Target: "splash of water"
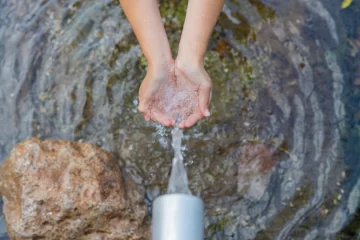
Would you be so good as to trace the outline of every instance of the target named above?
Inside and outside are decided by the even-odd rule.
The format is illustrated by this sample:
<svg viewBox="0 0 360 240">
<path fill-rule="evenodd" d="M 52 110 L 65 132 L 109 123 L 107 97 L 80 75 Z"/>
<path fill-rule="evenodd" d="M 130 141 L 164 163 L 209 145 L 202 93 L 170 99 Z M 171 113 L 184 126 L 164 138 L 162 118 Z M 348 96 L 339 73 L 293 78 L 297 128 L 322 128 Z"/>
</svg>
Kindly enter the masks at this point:
<svg viewBox="0 0 360 240">
<path fill-rule="evenodd" d="M 183 136 L 183 130 L 179 128 L 177 124 L 176 125 L 172 131 L 172 146 L 174 150 L 174 157 L 172 163 L 172 169 L 167 192 L 168 194 L 173 193 L 178 193 L 191 194 L 191 193 L 188 187 L 188 182 L 187 173 L 184 164 L 184 158 L 181 151 L 181 144 Z"/>
<path fill-rule="evenodd" d="M 189 117 L 198 107 L 197 97 L 195 92 L 189 86 L 180 84 L 180 81 L 174 82 L 169 81 L 164 84 L 158 92 L 159 96 L 158 98 L 157 107 L 168 116 L 177 120 L 174 128 L 172 131 L 172 146 L 175 154 L 172 163 L 172 168 L 167 193 L 178 193 L 191 194 L 191 193 L 188 187 L 188 182 L 186 170 L 184 164 L 184 158 L 181 151 L 181 144 L 183 136 L 183 131 L 178 126 L 179 122 Z"/>
</svg>

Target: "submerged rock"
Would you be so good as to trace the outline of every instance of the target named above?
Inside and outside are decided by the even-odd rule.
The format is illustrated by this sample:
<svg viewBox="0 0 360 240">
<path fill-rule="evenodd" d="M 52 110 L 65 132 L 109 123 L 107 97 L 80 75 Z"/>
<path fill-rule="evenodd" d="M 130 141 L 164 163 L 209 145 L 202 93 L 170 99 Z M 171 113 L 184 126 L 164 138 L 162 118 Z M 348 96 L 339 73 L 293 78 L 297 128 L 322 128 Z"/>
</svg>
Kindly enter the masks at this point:
<svg viewBox="0 0 360 240">
<path fill-rule="evenodd" d="M 251 198 L 258 200 L 263 196 L 268 185 L 270 180 L 272 170 L 275 165 L 279 162 L 280 158 L 275 149 L 264 144 L 259 143 L 257 144 L 248 144 L 242 147 L 242 155 L 240 159 L 239 167 L 238 172 L 238 192 Z"/>
<path fill-rule="evenodd" d="M 4 201 L 3 209 L 9 235 L 12 239 L 119 239 L 142 239 L 147 238 L 148 231 L 146 221 L 146 209 L 141 196 L 132 183 L 125 182 L 116 161 L 111 154 L 99 148 L 86 143 L 80 143 L 68 141 L 42 141 L 33 138 L 16 145 L 10 154 L 9 158 L 4 161 L 0 169 L 0 193 Z"/>
</svg>

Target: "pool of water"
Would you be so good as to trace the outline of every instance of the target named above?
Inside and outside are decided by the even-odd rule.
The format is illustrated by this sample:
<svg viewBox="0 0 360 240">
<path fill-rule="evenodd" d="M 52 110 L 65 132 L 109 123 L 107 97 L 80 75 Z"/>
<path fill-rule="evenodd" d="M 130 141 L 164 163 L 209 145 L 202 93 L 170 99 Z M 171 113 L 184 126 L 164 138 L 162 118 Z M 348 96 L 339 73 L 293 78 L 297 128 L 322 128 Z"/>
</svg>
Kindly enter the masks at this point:
<svg viewBox="0 0 360 240">
<path fill-rule="evenodd" d="M 356 238 L 357 228 L 341 232 L 350 222 L 356 211 L 360 194 L 360 164 L 358 157 L 360 153 L 360 18 L 360 4 L 356 0 L 346 9 L 340 9 L 341 2 L 327 0 L 228 0 L 225 4 L 209 45 L 205 63 L 214 85 L 211 108 L 212 116 L 184 132 L 184 152 L 191 192 L 202 197 L 206 205 L 206 239 L 325 239 L 337 236 L 341 239 Z M 150 193 L 159 188 L 162 194 L 166 192 L 173 153 L 171 146 L 171 129 L 165 129 L 153 123 L 146 123 L 137 111 L 137 91 L 146 71 L 146 63 L 130 27 L 117 1 L 36 0 L 20 3 L 14 0 L 0 1 L 0 162 L 6 158 L 14 144 L 31 137 L 46 139 L 63 139 L 90 142 L 114 153 L 131 177 Z M 161 1 L 161 11 L 172 48 L 175 55 L 186 8 L 186 0 Z M 4 223 L 0 218 L 0 240 Z"/>
</svg>

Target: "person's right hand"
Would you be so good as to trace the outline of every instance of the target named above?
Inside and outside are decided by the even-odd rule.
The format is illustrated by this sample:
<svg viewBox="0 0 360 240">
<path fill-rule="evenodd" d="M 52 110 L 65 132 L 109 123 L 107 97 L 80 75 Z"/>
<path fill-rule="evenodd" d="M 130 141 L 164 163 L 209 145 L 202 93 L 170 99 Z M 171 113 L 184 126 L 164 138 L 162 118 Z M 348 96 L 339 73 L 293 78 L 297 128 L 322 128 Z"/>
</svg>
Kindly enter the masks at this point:
<svg viewBox="0 0 360 240">
<path fill-rule="evenodd" d="M 153 65 L 149 63 L 148 71 L 140 87 L 139 92 L 139 102 L 138 109 L 143 115 L 146 121 L 151 121 L 158 122 L 166 126 L 171 126 L 175 124 L 175 119 L 171 115 L 167 115 L 159 106 L 159 99 L 161 94 L 163 94 L 159 92 L 170 83 L 174 83 L 175 79 L 174 68 L 174 60 L 170 60 L 172 61 Z"/>
</svg>

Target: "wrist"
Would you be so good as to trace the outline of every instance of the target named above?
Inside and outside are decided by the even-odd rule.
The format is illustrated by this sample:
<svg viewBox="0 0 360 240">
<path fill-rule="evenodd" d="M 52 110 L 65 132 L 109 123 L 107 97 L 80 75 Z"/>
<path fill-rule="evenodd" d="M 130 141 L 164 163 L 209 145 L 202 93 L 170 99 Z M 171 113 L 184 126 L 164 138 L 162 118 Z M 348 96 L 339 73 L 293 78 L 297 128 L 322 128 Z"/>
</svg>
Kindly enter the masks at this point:
<svg viewBox="0 0 360 240">
<path fill-rule="evenodd" d="M 146 45 L 142 44 L 141 47 L 142 48 L 149 68 L 157 68 L 161 66 L 165 66 L 170 65 L 173 63 L 173 59 L 169 43 L 165 32 L 161 33 L 157 36 L 155 38 L 151 37 L 145 41 Z"/>
<path fill-rule="evenodd" d="M 159 78 L 163 79 L 167 78 L 172 74 L 174 73 L 174 61 L 171 57 L 171 59 L 164 59 L 161 61 L 149 60 L 148 63 L 148 74 L 152 75 L 153 78 Z"/>
<path fill-rule="evenodd" d="M 191 72 L 204 68 L 204 59 L 202 56 L 190 54 L 183 55 L 179 54 L 176 59 L 175 62 L 175 68 L 183 72 Z"/>
<path fill-rule="evenodd" d="M 198 38 L 190 38 L 185 35 L 187 34 L 184 34 L 181 38 L 179 46 L 177 59 L 181 60 L 181 61 L 193 64 L 199 65 L 199 66 L 203 65 L 206 52 L 207 48 L 207 42 L 203 42 Z M 193 40 L 196 39 L 195 41 Z"/>
<path fill-rule="evenodd" d="M 155 49 L 151 52 L 144 52 L 147 63 L 149 67 L 152 67 L 165 66 L 170 64 L 174 62 L 173 61 L 172 55 L 170 49 L 170 47 L 167 48 L 165 47 L 164 46 L 162 50 L 159 46 L 158 48 L 153 48 Z"/>
<path fill-rule="evenodd" d="M 189 50 L 183 50 L 185 51 L 179 50 L 176 60 L 176 66 L 181 68 L 181 66 L 191 66 L 194 68 L 203 68 L 204 66 L 204 54 L 196 52 Z"/>
<path fill-rule="evenodd" d="M 170 69 L 174 64 L 174 60 L 171 58 L 165 57 L 161 58 L 162 57 L 158 58 L 151 58 L 147 59 L 148 69 L 151 70 L 159 70 Z"/>
</svg>

